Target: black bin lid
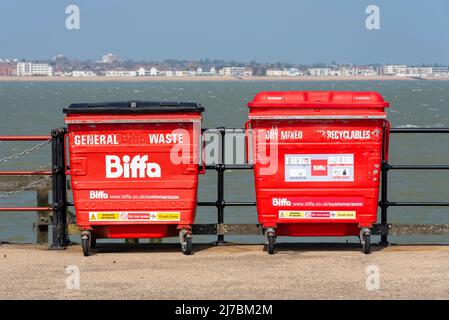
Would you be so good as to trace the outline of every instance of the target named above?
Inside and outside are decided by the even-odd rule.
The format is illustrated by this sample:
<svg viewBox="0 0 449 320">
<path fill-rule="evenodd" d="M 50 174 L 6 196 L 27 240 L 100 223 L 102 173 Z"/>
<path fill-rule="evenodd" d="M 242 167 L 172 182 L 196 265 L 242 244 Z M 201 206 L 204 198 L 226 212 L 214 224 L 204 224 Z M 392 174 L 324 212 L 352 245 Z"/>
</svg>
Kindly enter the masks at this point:
<svg viewBox="0 0 449 320">
<path fill-rule="evenodd" d="M 127 102 L 113 102 L 91 103 L 79 103 L 71 104 L 68 108 L 64 108 L 63 112 L 67 114 L 97 114 L 101 113 L 108 114 L 140 114 L 163 113 L 186 113 L 190 112 L 194 113 L 203 112 L 204 108 L 200 104 L 193 102 L 169 102 L 163 101 L 159 102 L 155 101 L 129 101 Z"/>
</svg>

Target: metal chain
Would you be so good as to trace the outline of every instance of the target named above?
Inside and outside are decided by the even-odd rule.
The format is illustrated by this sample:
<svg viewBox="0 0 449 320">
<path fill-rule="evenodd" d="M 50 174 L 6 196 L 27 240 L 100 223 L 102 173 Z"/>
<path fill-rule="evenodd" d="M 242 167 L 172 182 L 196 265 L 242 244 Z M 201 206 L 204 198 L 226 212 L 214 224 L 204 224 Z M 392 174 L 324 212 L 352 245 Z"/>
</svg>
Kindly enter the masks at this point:
<svg viewBox="0 0 449 320">
<path fill-rule="evenodd" d="M 50 143 L 53 139 L 49 139 L 49 140 L 44 141 L 30 148 L 24 150 L 18 153 L 2 158 L 0 158 L 0 163 L 8 162 L 8 161 L 19 158 L 35 151 L 36 151 Z"/>
<path fill-rule="evenodd" d="M 35 186 L 47 181 L 48 181 L 52 178 L 51 176 L 47 176 L 33 182 L 27 185 L 28 186 L 21 187 L 15 190 L 3 193 L 0 193 L 0 199 L 4 199 L 21 192 L 26 191 L 34 187 Z"/>
</svg>

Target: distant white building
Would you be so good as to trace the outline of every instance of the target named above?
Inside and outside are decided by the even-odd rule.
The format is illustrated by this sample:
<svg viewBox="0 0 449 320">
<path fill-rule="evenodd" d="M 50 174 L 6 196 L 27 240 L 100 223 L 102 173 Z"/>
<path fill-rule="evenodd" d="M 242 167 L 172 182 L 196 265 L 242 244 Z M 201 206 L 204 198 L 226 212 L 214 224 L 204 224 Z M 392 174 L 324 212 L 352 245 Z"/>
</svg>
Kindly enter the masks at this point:
<svg viewBox="0 0 449 320">
<path fill-rule="evenodd" d="M 266 74 L 269 77 L 290 77 L 301 76 L 304 74 L 297 68 L 286 68 L 282 69 L 267 69 Z"/>
<path fill-rule="evenodd" d="M 447 67 L 432 67 L 432 75 L 438 77 L 444 76 L 448 76 L 449 74 L 449 68 Z"/>
<path fill-rule="evenodd" d="M 157 76 L 159 75 L 159 71 L 154 67 L 153 66 L 150 70 L 149 75 L 152 76 Z"/>
<path fill-rule="evenodd" d="M 189 71 L 183 70 L 176 70 L 175 72 L 175 76 L 180 77 L 188 76 L 190 75 Z"/>
<path fill-rule="evenodd" d="M 118 61 L 119 60 L 117 55 L 110 53 L 103 55 L 102 58 L 101 62 L 103 63 L 110 64 Z"/>
<path fill-rule="evenodd" d="M 377 75 L 377 71 L 374 67 L 370 66 L 356 66 L 351 69 L 351 74 L 353 75 L 368 76 L 372 76 Z"/>
<path fill-rule="evenodd" d="M 252 69 L 248 68 L 245 68 L 245 69 L 242 74 L 243 77 L 251 77 L 253 76 L 253 72 Z"/>
<path fill-rule="evenodd" d="M 407 65 L 384 65 L 381 70 L 382 74 L 385 75 L 391 75 L 402 74 L 406 72 Z"/>
<path fill-rule="evenodd" d="M 331 70 L 329 69 L 331 68 L 312 68 L 308 69 L 309 76 L 329 76 Z"/>
<path fill-rule="evenodd" d="M 405 75 L 408 76 L 422 77 L 426 77 L 431 76 L 433 71 L 432 68 L 433 67 L 407 67 L 405 71 Z"/>
<path fill-rule="evenodd" d="M 335 69 L 329 69 L 328 75 L 331 76 L 341 76 L 342 74 L 341 70 Z"/>
<path fill-rule="evenodd" d="M 157 70 L 157 69 L 153 67 L 149 70 L 144 69 L 146 68 L 141 67 L 136 71 L 136 75 L 141 77 L 148 76 L 158 76 L 162 74 L 163 73 Z"/>
<path fill-rule="evenodd" d="M 225 67 L 221 69 L 220 68 L 219 74 L 224 76 L 241 77 L 251 77 L 252 75 L 252 71 L 250 68 L 242 67 Z"/>
<path fill-rule="evenodd" d="M 292 77 L 299 76 L 303 76 L 303 72 L 301 71 L 297 68 L 288 68 L 287 71 L 287 76 Z"/>
<path fill-rule="evenodd" d="M 72 71 L 72 76 L 75 77 L 94 77 L 98 75 L 92 71 L 82 71 L 74 70 L 76 71 Z"/>
<path fill-rule="evenodd" d="M 204 70 L 200 67 L 198 67 L 196 71 L 196 75 L 199 76 L 214 76 L 216 75 L 216 71 L 214 67 L 212 67 L 207 71 L 208 70 Z"/>
<path fill-rule="evenodd" d="M 385 75 L 390 75 L 408 77 L 427 77 L 432 75 L 433 73 L 433 68 L 431 67 L 408 67 L 405 65 L 386 65 L 382 67 L 382 74 Z"/>
<path fill-rule="evenodd" d="M 35 63 L 27 62 L 17 62 L 17 76 L 53 76 L 53 69 L 50 65 L 46 64 Z"/>
<path fill-rule="evenodd" d="M 137 76 L 144 77 L 142 76 L 146 76 L 146 69 L 142 67 L 138 69 L 137 72 Z"/>
<path fill-rule="evenodd" d="M 286 70 L 284 69 L 267 69 L 266 74 L 269 77 L 279 77 L 286 76 Z"/>
<path fill-rule="evenodd" d="M 137 71 L 121 70 L 108 70 L 110 71 L 106 71 L 105 76 L 110 77 L 136 77 L 137 75 Z"/>
</svg>

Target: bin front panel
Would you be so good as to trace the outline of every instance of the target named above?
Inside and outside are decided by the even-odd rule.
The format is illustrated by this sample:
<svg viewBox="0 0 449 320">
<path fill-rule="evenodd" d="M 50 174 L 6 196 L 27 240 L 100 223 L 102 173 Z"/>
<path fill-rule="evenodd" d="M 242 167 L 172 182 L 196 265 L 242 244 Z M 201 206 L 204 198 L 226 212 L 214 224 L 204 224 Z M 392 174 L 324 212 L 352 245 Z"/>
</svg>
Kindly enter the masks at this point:
<svg viewBox="0 0 449 320">
<path fill-rule="evenodd" d="M 323 122 L 305 121 L 259 120 L 252 123 L 257 204 L 260 222 L 265 224 L 300 223 L 349 223 L 364 226 L 369 226 L 376 221 L 379 183 L 380 177 L 384 120 L 368 120 L 350 121 L 330 120 Z"/>
<path fill-rule="evenodd" d="M 66 118 L 69 125 L 70 172 L 78 225 L 85 228 L 99 226 L 117 226 L 109 228 L 110 233 L 120 234 L 119 225 L 142 225 L 147 224 L 158 225 L 193 225 L 196 207 L 198 176 L 198 152 L 200 133 L 200 116 L 191 115 L 187 118 L 183 118 L 178 115 L 164 116 L 160 122 L 157 115 L 139 115 L 135 123 L 123 116 L 91 116 L 87 117 L 74 115 Z M 122 235 L 131 234 L 142 237 L 144 229 L 135 230 L 122 228 Z M 159 229 L 158 233 L 163 234 L 165 229 Z M 76 121 L 82 119 L 86 121 Z"/>
</svg>

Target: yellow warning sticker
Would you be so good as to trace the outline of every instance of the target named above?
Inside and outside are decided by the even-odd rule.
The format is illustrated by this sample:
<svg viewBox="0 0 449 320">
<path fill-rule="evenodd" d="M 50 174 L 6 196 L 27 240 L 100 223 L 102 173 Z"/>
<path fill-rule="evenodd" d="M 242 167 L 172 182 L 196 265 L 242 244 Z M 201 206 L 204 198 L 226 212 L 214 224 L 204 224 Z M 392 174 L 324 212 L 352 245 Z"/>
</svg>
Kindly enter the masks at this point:
<svg viewBox="0 0 449 320">
<path fill-rule="evenodd" d="M 120 220 L 119 215 L 119 213 L 107 212 L 92 212 L 88 215 L 90 216 L 90 221 L 118 221 Z"/>
<path fill-rule="evenodd" d="M 356 219 L 356 211 L 291 211 L 279 210 L 279 218 L 282 219 Z"/>
<path fill-rule="evenodd" d="M 158 214 L 157 212 L 156 220 L 159 221 L 180 221 L 180 212 L 159 212 Z"/>
<path fill-rule="evenodd" d="M 121 221 L 136 222 L 140 222 L 173 221 L 180 221 L 181 216 L 181 212 L 163 212 L 148 211 L 144 212 L 89 212 L 89 221 Z"/>
</svg>

